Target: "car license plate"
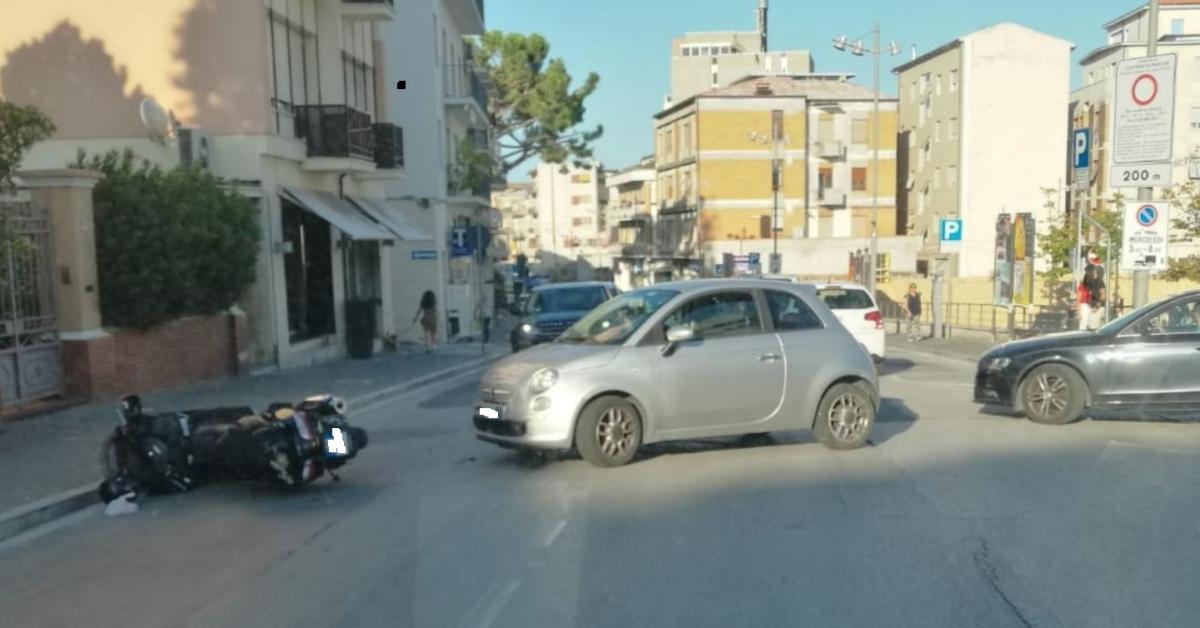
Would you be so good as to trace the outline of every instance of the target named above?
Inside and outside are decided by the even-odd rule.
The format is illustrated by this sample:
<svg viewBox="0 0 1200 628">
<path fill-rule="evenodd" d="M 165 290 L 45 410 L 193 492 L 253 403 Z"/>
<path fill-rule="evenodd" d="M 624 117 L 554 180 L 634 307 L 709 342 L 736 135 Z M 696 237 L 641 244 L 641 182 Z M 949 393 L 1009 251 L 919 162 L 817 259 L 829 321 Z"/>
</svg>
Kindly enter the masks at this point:
<svg viewBox="0 0 1200 628">
<path fill-rule="evenodd" d="M 492 420 L 500 420 L 502 417 L 501 409 L 488 406 L 481 406 L 477 408 L 476 415 L 482 418 Z"/>
</svg>

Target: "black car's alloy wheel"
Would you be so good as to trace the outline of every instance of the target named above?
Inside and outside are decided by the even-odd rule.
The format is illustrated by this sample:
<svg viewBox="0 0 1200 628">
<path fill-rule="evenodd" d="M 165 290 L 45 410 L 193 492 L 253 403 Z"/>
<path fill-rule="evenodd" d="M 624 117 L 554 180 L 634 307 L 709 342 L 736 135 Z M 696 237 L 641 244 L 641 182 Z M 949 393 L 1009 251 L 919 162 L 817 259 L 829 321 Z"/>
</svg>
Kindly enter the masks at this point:
<svg viewBox="0 0 1200 628">
<path fill-rule="evenodd" d="M 1026 416 L 1034 422 L 1053 425 L 1060 425 L 1072 422 L 1078 418 L 1084 406 L 1086 397 L 1086 385 L 1078 373 L 1069 367 L 1057 364 L 1048 364 L 1036 368 L 1025 377 L 1020 388 L 1021 404 Z"/>
</svg>

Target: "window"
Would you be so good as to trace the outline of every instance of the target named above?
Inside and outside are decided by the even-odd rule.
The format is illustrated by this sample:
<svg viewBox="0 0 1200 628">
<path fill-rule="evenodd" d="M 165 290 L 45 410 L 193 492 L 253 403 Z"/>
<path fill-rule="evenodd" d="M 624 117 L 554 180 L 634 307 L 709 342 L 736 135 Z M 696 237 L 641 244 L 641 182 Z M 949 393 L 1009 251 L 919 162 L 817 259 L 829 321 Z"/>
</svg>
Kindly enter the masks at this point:
<svg viewBox="0 0 1200 628">
<path fill-rule="evenodd" d="M 942 90 L 943 78 L 942 74 L 937 74 L 935 82 L 935 95 L 942 95 Z"/>
<path fill-rule="evenodd" d="M 818 290 L 817 295 L 820 300 L 832 310 L 857 310 L 872 309 L 876 307 L 870 295 L 863 289 L 832 287 Z"/>
<path fill-rule="evenodd" d="M 949 139 L 954 140 L 958 138 L 958 118 L 952 118 L 949 120 L 948 137 Z"/>
<path fill-rule="evenodd" d="M 784 74 L 790 74 L 789 67 L 789 58 L 786 54 L 781 56 L 781 72 Z"/>
<path fill-rule="evenodd" d="M 571 205 L 581 205 L 586 204 L 590 201 L 590 197 L 586 195 L 576 195 L 571 197 Z"/>
<path fill-rule="evenodd" d="M 851 183 L 853 191 L 865 191 L 867 187 L 867 167 L 853 167 L 851 170 Z"/>
<path fill-rule="evenodd" d="M 1194 106 L 1191 109 L 1191 119 L 1190 121 L 1192 131 L 1200 131 L 1200 107 Z"/>
<path fill-rule="evenodd" d="M 690 157 L 692 153 L 692 126 L 691 122 L 685 122 L 682 126 L 680 141 L 681 141 L 682 157 Z"/>
<path fill-rule="evenodd" d="M 765 294 L 771 317 L 776 330 L 780 332 L 797 331 L 822 328 L 822 324 L 819 318 L 805 302 L 799 297 L 790 293 L 772 290 L 767 290 Z"/>
<path fill-rule="evenodd" d="M 936 167 L 934 175 L 933 186 L 934 189 L 940 188 L 942 184 L 942 170 L 940 167 Z"/>
<path fill-rule="evenodd" d="M 692 48 L 688 46 L 683 46 L 682 49 L 682 56 L 687 57 L 693 56 L 692 55 Z"/>
<path fill-rule="evenodd" d="M 1191 334 L 1200 334 L 1200 301 L 1190 300 L 1177 303 L 1138 324 L 1152 335 Z"/>
<path fill-rule="evenodd" d="M 772 138 L 776 140 L 782 140 L 784 137 L 784 125 L 783 110 L 772 110 Z"/>
<path fill-rule="evenodd" d="M 818 180 L 820 189 L 822 190 L 830 188 L 833 186 L 833 170 L 831 166 L 823 166 L 819 168 L 819 175 Z"/>
<path fill-rule="evenodd" d="M 830 141 L 834 140 L 834 121 L 832 117 L 828 116 L 824 116 L 819 119 L 818 128 L 818 141 Z"/>
<path fill-rule="evenodd" d="M 942 120 L 935 121 L 934 140 L 936 142 L 940 142 L 942 137 Z"/>
<path fill-rule="evenodd" d="M 852 142 L 855 144 L 865 144 L 867 141 L 867 120 L 864 118 L 860 118 L 851 120 L 851 128 Z"/>
<path fill-rule="evenodd" d="M 591 177 L 590 173 L 579 173 L 571 176 L 571 182 L 579 184 L 586 184 L 591 182 Z"/>
<path fill-rule="evenodd" d="M 375 70 L 373 64 L 373 46 L 370 23 L 362 22 L 346 22 L 345 26 L 342 55 L 343 59 L 344 85 L 345 104 L 375 118 Z"/>
<path fill-rule="evenodd" d="M 920 93 L 923 95 L 928 91 L 931 78 L 930 73 L 923 73 L 920 78 Z"/>
<path fill-rule="evenodd" d="M 719 77 L 718 64 L 714 61 L 711 67 L 711 87 L 719 87 Z"/>
<path fill-rule="evenodd" d="M 673 130 L 668 128 L 664 134 L 664 142 L 665 150 L 664 155 L 667 161 L 674 161 L 674 151 Z"/>
<path fill-rule="evenodd" d="M 664 330 L 678 326 L 690 326 L 698 338 L 711 339 L 756 333 L 762 330 L 756 302 L 752 294 L 745 292 L 728 292 L 700 296 L 690 301 L 671 314 L 664 322 Z"/>
<path fill-rule="evenodd" d="M 1180 35 L 1184 33 L 1184 19 L 1172 19 L 1170 23 L 1170 34 L 1175 35 Z"/>
<path fill-rule="evenodd" d="M 951 70 L 949 77 L 949 91 L 953 93 L 954 92 L 958 91 L 959 83 L 959 70 Z"/>
<path fill-rule="evenodd" d="M 952 165 L 947 167 L 947 177 L 946 186 L 952 188 L 957 187 L 958 173 L 957 166 Z"/>
<path fill-rule="evenodd" d="M 910 102 L 916 103 L 918 99 L 918 93 L 917 82 L 913 81 L 910 86 L 909 95 L 910 93 Z"/>
<path fill-rule="evenodd" d="M 291 11 L 294 4 L 288 3 L 286 12 L 267 10 L 270 23 L 271 102 L 274 112 L 276 133 L 286 137 L 294 137 L 296 129 L 294 114 L 295 107 L 319 102 L 317 75 L 317 51 L 315 29 L 315 8 L 312 0 L 305 0 L 299 4 L 299 11 Z"/>
</svg>

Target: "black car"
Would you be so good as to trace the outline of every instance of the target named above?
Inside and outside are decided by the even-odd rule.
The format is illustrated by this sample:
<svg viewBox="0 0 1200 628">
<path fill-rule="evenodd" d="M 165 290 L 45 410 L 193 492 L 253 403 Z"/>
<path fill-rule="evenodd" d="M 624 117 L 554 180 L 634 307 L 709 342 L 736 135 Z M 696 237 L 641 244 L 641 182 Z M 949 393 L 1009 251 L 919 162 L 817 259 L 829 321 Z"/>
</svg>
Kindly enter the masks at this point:
<svg viewBox="0 0 1200 628">
<path fill-rule="evenodd" d="M 534 289 L 521 310 L 521 316 L 511 334 L 511 345 L 514 352 L 540 343 L 551 342 L 588 312 L 617 294 L 614 284 L 603 282 L 576 282 L 543 285 Z"/>
<path fill-rule="evenodd" d="M 1150 304 L 1114 320 L 1095 331 L 1064 333 L 1005 343 L 984 354 L 978 365 L 973 396 L 977 403 L 1009 406 L 1038 423 L 1063 424 L 1076 420 L 1084 408 L 1195 411 L 1200 409 L 1200 290 Z"/>
</svg>

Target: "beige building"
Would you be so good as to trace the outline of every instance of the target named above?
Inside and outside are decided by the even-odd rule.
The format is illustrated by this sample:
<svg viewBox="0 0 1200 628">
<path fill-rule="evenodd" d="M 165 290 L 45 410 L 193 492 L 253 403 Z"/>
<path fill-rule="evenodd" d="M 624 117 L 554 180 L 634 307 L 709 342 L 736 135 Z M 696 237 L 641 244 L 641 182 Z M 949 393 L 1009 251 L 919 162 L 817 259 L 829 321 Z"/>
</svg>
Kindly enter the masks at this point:
<svg viewBox="0 0 1200 628">
<path fill-rule="evenodd" d="M 758 0 L 756 15 L 757 31 L 721 31 L 688 33 L 672 41 L 670 69 L 670 91 L 663 105 L 667 108 L 697 94 L 729 85 L 750 75 L 779 74 L 804 74 L 813 72 L 813 61 L 809 51 L 781 51 L 767 52 L 768 0 Z"/>
<path fill-rule="evenodd" d="M 524 255 L 530 260 L 535 260 L 541 245 L 538 235 L 538 219 L 536 193 L 533 183 L 509 183 L 504 190 L 496 190 L 491 193 L 492 205 L 500 214 L 501 226 L 497 236 L 506 244 L 507 254 L 506 261 L 514 261 L 518 255 Z"/>
<path fill-rule="evenodd" d="M 255 285 L 242 301 L 250 328 L 252 362 L 286 367 L 336 358 L 345 354 L 345 303 L 358 298 L 377 302 L 378 340 L 404 331 L 424 288 L 446 294 L 448 205 L 457 199 L 487 208 L 487 198 L 455 191 L 446 180 L 456 123 L 444 121 L 472 107 L 454 71 L 442 71 L 447 88 L 438 90 L 437 111 L 416 120 L 406 116 L 416 110 L 395 87 L 398 61 L 441 69 L 463 64 L 461 35 L 483 32 L 482 2 L 475 0 L 422 0 L 404 3 L 309 0 L 255 0 L 215 3 L 174 0 L 80 3 L 73 0 L 49 0 L 9 10 L 0 22 L 0 98 L 41 107 L 58 125 L 55 137 L 34 147 L 23 166 L 27 168 L 62 167 L 82 148 L 92 153 L 129 148 L 140 158 L 168 167 L 183 163 L 205 167 L 260 204 L 263 238 Z M 428 193 L 409 184 L 430 161 L 440 188 Z M 413 144 L 424 128 L 438 128 L 432 144 Z M 413 45 L 424 40 L 443 43 L 441 47 Z M 419 9 L 420 17 L 400 13 Z"/>
<path fill-rule="evenodd" d="M 1033 212 L 1042 224 L 1053 215 L 1044 209 L 1046 189 L 1057 190 L 1063 185 L 1063 162 L 1066 146 L 1071 43 L 1015 24 L 1002 23 L 955 39 L 894 69 L 899 78 L 900 114 L 899 140 L 902 188 L 906 191 L 898 212 L 906 218 L 902 229 L 922 239 L 918 269 L 937 270 L 931 262 L 938 253 L 940 218 L 963 218 L 963 253 L 953 256 L 946 272 L 963 276 L 991 276 L 994 272 L 994 244 L 997 216 L 1002 212 Z"/>
<path fill-rule="evenodd" d="M 579 267 L 594 268 L 608 265 L 604 260 L 605 242 L 601 230 L 603 208 L 606 194 L 603 178 L 603 170 L 596 165 L 577 166 L 570 163 L 554 164 L 542 162 L 537 165 L 534 177 L 536 202 L 538 251 L 536 260 L 546 272 L 579 262 Z"/>
<path fill-rule="evenodd" d="M 637 164 L 607 175 L 608 201 L 605 212 L 605 225 L 609 235 L 609 257 L 612 261 L 614 280 L 621 289 L 626 290 L 646 285 L 653 282 L 653 229 L 657 217 L 658 201 L 654 156 L 650 155 L 641 159 Z"/>
<path fill-rule="evenodd" d="M 1092 163 L 1087 187 L 1072 194 L 1072 209 L 1083 207 L 1092 212 L 1109 207 L 1111 199 L 1118 193 L 1128 199 L 1136 198 L 1136 188 L 1120 181 L 1110 181 L 1114 96 L 1114 80 L 1118 62 L 1127 59 L 1146 56 L 1149 31 L 1148 7 L 1143 5 L 1104 24 L 1105 44 L 1086 54 L 1081 60 L 1082 85 L 1072 92 L 1070 105 L 1072 129 L 1090 128 L 1092 132 Z M 1176 58 L 1175 102 L 1172 183 L 1177 185 L 1200 178 L 1200 161 L 1196 160 L 1195 153 L 1200 144 L 1200 81 L 1188 78 L 1200 76 L 1200 0 L 1164 0 L 1160 8 L 1158 31 L 1158 54 L 1174 54 Z M 1195 242 L 1175 241 L 1168 252 L 1172 257 L 1200 254 L 1200 246 Z"/>
</svg>

